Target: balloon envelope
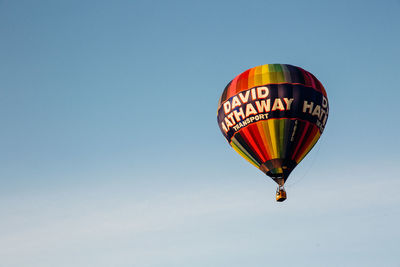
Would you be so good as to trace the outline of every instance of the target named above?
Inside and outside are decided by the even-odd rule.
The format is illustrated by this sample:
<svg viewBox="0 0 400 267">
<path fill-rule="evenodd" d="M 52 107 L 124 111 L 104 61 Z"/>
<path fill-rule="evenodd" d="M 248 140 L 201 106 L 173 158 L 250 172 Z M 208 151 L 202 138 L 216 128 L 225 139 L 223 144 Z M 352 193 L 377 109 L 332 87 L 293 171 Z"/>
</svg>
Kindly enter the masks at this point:
<svg viewBox="0 0 400 267">
<path fill-rule="evenodd" d="M 219 101 L 217 117 L 218 123 L 222 133 L 233 148 L 248 161 L 276 181 L 279 185 L 283 185 L 291 172 L 315 145 L 323 131 L 326 124 L 329 112 L 329 105 L 325 89 L 315 76 L 301 68 L 285 64 L 268 64 L 249 69 L 235 77 L 225 88 Z"/>
</svg>

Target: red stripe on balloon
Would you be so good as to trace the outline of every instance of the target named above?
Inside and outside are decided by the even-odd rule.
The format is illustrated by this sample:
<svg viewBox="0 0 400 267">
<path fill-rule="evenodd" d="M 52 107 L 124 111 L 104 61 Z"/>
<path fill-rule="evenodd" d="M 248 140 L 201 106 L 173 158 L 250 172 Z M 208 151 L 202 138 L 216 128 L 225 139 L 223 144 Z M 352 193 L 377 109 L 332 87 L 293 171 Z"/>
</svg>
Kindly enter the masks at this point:
<svg viewBox="0 0 400 267">
<path fill-rule="evenodd" d="M 252 133 L 248 128 L 247 126 L 240 131 L 241 135 L 243 138 L 249 145 L 254 151 L 258 157 L 259 158 L 260 158 L 262 162 L 265 162 L 267 160 L 260 149 L 259 144 L 253 137 Z"/>
<path fill-rule="evenodd" d="M 302 133 L 300 139 L 296 141 L 297 145 L 294 151 L 293 152 L 291 159 L 294 160 L 295 160 L 295 156 L 300 148 L 303 142 L 303 140 L 310 125 L 310 123 L 305 121 L 299 123 L 304 123 L 304 128 L 302 129 Z"/>
<path fill-rule="evenodd" d="M 240 75 L 238 81 L 236 88 L 236 94 L 244 90 L 247 90 L 248 88 L 248 77 L 250 72 L 250 68 L 249 70 L 247 70 Z"/>
<path fill-rule="evenodd" d="M 271 159 L 271 155 L 268 152 L 266 148 L 267 144 L 264 141 L 261 135 L 259 126 L 257 125 L 263 122 L 258 122 L 245 127 L 248 129 L 256 143 L 257 143 L 261 153 L 264 159 L 265 159 L 264 162 L 270 159 Z"/>
</svg>

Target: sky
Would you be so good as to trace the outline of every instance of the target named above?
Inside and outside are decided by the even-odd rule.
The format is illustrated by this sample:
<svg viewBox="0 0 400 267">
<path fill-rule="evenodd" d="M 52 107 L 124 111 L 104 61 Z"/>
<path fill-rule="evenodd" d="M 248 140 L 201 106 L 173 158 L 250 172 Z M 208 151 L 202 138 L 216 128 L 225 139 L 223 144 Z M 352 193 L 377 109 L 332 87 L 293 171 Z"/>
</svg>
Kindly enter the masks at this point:
<svg viewBox="0 0 400 267">
<path fill-rule="evenodd" d="M 155 0 L 111 1 L 20 1 L 0 0 L 0 267 L 88 266 L 190 267 L 291 266 L 400 266 L 400 182 L 398 173 L 400 120 L 397 114 L 400 96 L 398 85 L 400 52 L 400 0 L 334 1 L 159 1 Z M 218 100 L 227 83 L 238 74 L 252 67 L 270 63 L 292 64 L 310 71 L 324 84 L 328 95 L 330 112 L 326 128 L 319 142 L 295 170 L 287 182 L 288 199 L 282 203 L 275 202 L 275 183 L 233 151 L 220 132 L 216 119 Z"/>
</svg>

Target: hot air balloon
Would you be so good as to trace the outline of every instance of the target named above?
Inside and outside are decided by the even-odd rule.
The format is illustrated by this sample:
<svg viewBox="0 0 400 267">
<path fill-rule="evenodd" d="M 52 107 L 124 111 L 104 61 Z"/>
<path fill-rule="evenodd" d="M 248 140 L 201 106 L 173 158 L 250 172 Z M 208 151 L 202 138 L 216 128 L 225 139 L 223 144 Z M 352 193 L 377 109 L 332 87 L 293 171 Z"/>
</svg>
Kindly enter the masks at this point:
<svg viewBox="0 0 400 267">
<path fill-rule="evenodd" d="M 274 180 L 278 185 L 276 193 L 276 200 L 280 202 L 286 200 L 286 193 L 284 185 L 290 174 L 314 146 L 320 137 L 325 127 L 329 112 L 329 106 L 326 92 L 322 84 L 314 75 L 299 67 L 286 64 L 267 64 L 249 69 L 235 77 L 225 88 L 219 101 L 217 116 L 218 124 L 222 133 L 234 150 L 249 162 Z"/>
</svg>

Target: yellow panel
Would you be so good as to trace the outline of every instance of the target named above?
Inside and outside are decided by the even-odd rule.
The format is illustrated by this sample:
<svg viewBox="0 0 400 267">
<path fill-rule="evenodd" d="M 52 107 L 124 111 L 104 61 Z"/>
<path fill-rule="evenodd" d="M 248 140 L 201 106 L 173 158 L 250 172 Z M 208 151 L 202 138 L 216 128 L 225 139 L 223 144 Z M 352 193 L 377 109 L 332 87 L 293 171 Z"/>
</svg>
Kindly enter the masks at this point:
<svg viewBox="0 0 400 267">
<path fill-rule="evenodd" d="M 262 76 L 263 66 L 259 66 L 255 68 L 254 86 L 255 88 L 255 86 L 259 86 L 264 85 L 263 82 Z"/>
<path fill-rule="evenodd" d="M 271 144 L 273 153 L 273 158 L 279 158 L 278 155 L 276 133 L 275 120 L 269 119 L 271 120 L 267 120 L 268 124 L 268 127 L 270 139 Z"/>
<path fill-rule="evenodd" d="M 268 65 L 264 65 L 260 67 L 262 67 L 262 83 L 263 85 L 271 83 L 270 77 L 269 74 L 269 67 Z"/>
</svg>

